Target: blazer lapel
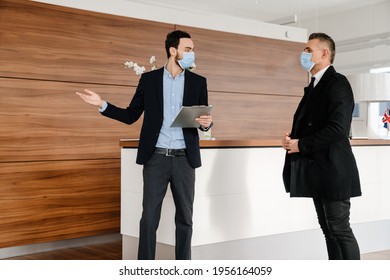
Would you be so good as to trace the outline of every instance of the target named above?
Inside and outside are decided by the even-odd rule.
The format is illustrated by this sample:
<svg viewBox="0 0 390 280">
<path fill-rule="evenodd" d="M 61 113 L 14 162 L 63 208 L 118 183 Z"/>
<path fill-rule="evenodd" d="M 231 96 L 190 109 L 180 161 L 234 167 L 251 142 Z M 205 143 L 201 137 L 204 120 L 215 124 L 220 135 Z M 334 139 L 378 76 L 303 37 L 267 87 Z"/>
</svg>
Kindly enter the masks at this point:
<svg viewBox="0 0 390 280">
<path fill-rule="evenodd" d="M 161 112 L 163 112 L 163 87 L 164 87 L 163 83 L 164 67 L 161 68 L 154 71 L 156 71 L 156 75 L 155 88 L 157 96 L 157 99 L 159 103 L 160 109 L 161 107 Z"/>
<path fill-rule="evenodd" d="M 185 72 L 184 88 L 183 99 L 183 106 L 191 104 L 190 100 L 191 96 L 190 92 L 191 90 L 191 81 L 192 81 L 190 72 L 188 70 L 184 70 Z"/>
</svg>

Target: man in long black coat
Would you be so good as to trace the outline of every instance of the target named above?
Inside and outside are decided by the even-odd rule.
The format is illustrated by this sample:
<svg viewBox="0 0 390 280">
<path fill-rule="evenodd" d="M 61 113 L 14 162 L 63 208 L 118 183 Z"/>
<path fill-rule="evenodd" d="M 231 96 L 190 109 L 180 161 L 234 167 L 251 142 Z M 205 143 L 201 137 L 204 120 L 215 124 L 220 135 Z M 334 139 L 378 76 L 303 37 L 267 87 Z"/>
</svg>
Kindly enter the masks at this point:
<svg viewBox="0 0 390 280">
<path fill-rule="evenodd" d="M 312 81 L 304 90 L 304 95 L 295 113 L 291 133 L 286 133 L 282 142 L 283 148 L 287 151 L 283 173 L 283 179 L 286 190 L 293 197 L 309 197 L 313 198 L 318 220 L 325 237 L 329 259 L 360 259 L 360 253 L 358 244 L 349 223 L 350 211 L 350 197 L 361 196 L 361 191 L 358 171 L 349 140 L 349 134 L 354 106 L 354 100 L 352 90 L 346 77 L 336 72 L 332 65 L 335 54 L 335 44 L 332 38 L 323 33 L 312 33 L 301 55 L 301 64 L 303 68 L 311 73 Z"/>
</svg>

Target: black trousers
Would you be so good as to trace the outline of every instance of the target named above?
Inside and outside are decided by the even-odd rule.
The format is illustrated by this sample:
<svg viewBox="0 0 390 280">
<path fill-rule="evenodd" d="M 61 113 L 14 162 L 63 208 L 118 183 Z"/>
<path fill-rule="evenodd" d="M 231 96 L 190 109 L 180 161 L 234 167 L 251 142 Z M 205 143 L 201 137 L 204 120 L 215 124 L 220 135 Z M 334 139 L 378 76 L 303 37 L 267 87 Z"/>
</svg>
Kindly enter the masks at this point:
<svg viewBox="0 0 390 280">
<path fill-rule="evenodd" d="M 186 156 L 172 157 L 159 154 L 154 154 L 150 160 L 144 165 L 143 172 L 144 187 L 143 188 L 143 211 L 140 223 L 140 233 L 139 242 L 138 259 L 143 260 L 150 260 L 155 259 L 156 241 L 156 233 L 160 219 L 163 200 L 167 191 L 168 184 L 170 183 L 172 194 L 176 209 L 175 219 L 176 231 L 175 235 L 176 239 L 175 254 L 177 260 L 187 260 L 191 259 L 192 219 L 193 213 L 194 189 L 195 181 L 195 169 L 190 166 Z"/>
<path fill-rule="evenodd" d="M 317 199 L 313 199 L 319 223 L 324 234 L 327 248 L 328 256 L 330 260 L 356 260 L 360 259 L 360 252 L 358 244 L 349 223 L 350 213 L 350 200 L 337 200 Z"/>
</svg>

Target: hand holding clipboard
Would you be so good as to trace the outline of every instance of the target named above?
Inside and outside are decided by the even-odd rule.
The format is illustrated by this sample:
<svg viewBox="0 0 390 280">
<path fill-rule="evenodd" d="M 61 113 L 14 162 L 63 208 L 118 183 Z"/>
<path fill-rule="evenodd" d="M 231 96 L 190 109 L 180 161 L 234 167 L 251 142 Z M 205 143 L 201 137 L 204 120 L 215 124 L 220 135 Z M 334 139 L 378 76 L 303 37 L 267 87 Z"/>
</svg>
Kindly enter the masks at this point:
<svg viewBox="0 0 390 280">
<path fill-rule="evenodd" d="M 185 128 L 194 127 L 198 127 L 201 125 L 194 119 L 198 118 L 203 115 L 209 115 L 213 107 L 212 105 L 198 105 L 196 106 L 182 106 L 178 114 L 174 120 L 171 125 L 171 127 L 180 127 Z"/>
</svg>

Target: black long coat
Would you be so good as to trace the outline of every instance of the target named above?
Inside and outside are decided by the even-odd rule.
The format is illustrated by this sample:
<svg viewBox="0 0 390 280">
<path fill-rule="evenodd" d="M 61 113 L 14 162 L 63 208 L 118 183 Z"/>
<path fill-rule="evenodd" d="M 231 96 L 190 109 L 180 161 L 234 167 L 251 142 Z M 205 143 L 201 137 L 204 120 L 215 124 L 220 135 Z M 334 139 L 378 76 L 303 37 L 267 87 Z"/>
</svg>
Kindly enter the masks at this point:
<svg viewBox="0 0 390 280">
<path fill-rule="evenodd" d="M 291 139 L 299 139 L 298 145 L 300 152 L 293 154 L 286 154 L 283 175 L 284 186 L 291 197 L 308 197 L 332 199 L 346 199 L 361 195 L 361 190 L 358 170 L 349 140 L 349 134 L 354 104 L 354 100 L 352 90 L 346 77 L 336 72 L 332 65 L 326 71 L 317 85 L 308 95 L 305 87 L 305 93 L 294 116 L 291 134 Z"/>
<path fill-rule="evenodd" d="M 131 124 L 138 120 L 144 112 L 144 117 L 140 135 L 139 144 L 136 163 L 140 164 L 144 164 L 150 159 L 154 152 L 163 120 L 163 75 L 164 67 L 156 70 L 142 74 L 135 93 L 128 107 L 126 108 L 119 108 L 109 103 L 107 108 L 102 114 L 106 116 L 128 124 Z M 208 98 L 207 83 L 205 78 L 201 76 L 186 70 L 185 73 L 185 79 L 183 101 L 183 106 L 202 105 L 208 105 Z M 201 167 L 201 160 L 199 144 L 199 136 L 196 128 L 183 128 L 183 132 L 187 155 L 189 162 L 193 168 Z"/>
</svg>

